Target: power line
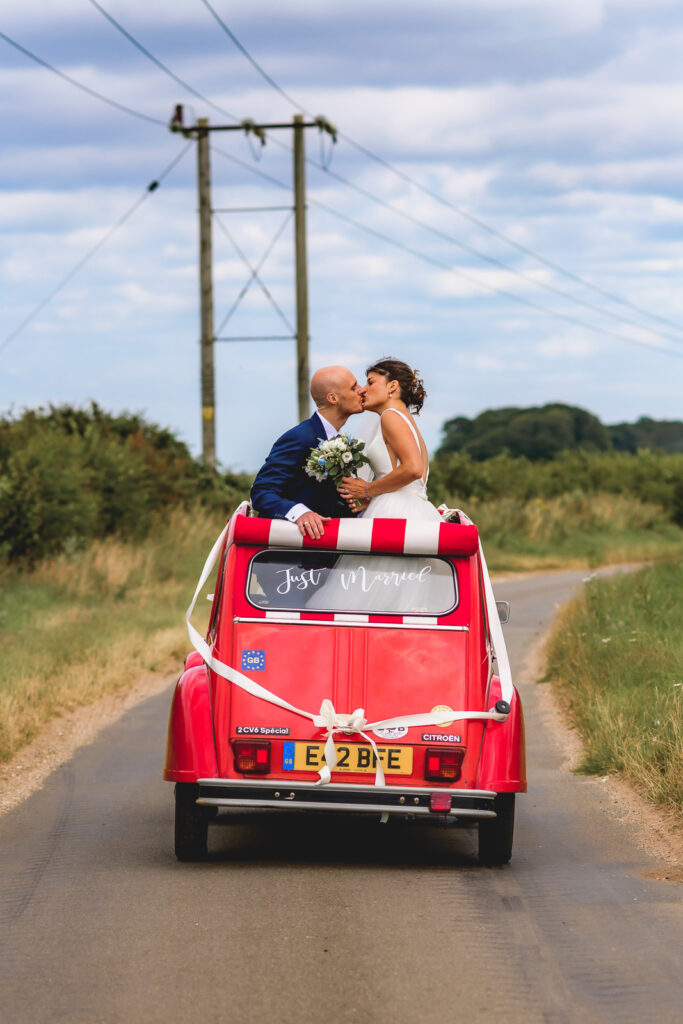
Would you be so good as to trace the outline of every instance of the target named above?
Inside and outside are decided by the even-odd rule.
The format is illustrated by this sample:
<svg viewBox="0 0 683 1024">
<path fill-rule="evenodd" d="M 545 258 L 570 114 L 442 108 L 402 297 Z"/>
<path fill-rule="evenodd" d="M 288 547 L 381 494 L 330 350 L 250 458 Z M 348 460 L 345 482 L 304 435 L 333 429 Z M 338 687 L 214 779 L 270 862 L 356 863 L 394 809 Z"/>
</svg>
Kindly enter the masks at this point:
<svg viewBox="0 0 683 1024">
<path fill-rule="evenodd" d="M 683 338 L 677 337 L 659 329 L 646 326 L 628 319 L 604 307 L 580 298 L 549 283 L 538 280 L 529 273 L 514 267 L 495 257 L 482 252 L 476 248 L 420 219 L 385 200 L 312 159 L 306 161 L 341 183 L 400 217 L 428 231 L 437 237 L 454 245 L 466 252 L 530 283 L 545 290 L 616 321 L 678 343 L 683 342 Z"/>
<path fill-rule="evenodd" d="M 593 325 L 570 315 L 543 306 L 522 296 L 480 280 L 464 271 L 403 243 L 355 219 L 348 216 L 317 200 L 309 198 L 309 205 L 318 207 L 331 215 L 388 244 L 422 261 L 460 277 L 479 287 L 517 302 L 545 315 L 560 319 L 571 324 L 614 339 L 668 355 L 683 358 L 683 353 L 635 339 L 608 329 Z M 246 170 L 283 189 L 289 189 L 288 185 L 242 160 L 212 145 L 213 151 Z"/>
<path fill-rule="evenodd" d="M 364 146 L 342 132 L 338 132 L 338 136 L 364 155 L 391 172 L 404 181 L 500 240 L 557 272 L 617 303 L 665 324 L 679 331 L 683 331 L 683 325 L 630 302 L 550 260 L 492 227 L 480 218 L 458 206 L 416 180 Z M 306 107 L 294 100 L 255 60 L 223 20 L 219 16 L 207 0 L 201 0 L 230 39 L 265 81 L 293 106 L 309 116 L 314 116 Z"/>
<path fill-rule="evenodd" d="M 261 76 L 265 79 L 268 84 L 287 100 L 291 105 L 312 117 L 315 117 L 299 104 L 281 88 L 278 84 L 258 63 L 251 55 L 234 34 L 228 26 L 220 17 L 208 0 L 200 0 L 233 43 Z"/>
<path fill-rule="evenodd" d="M 5 349 L 52 299 L 59 292 L 69 283 L 78 272 L 115 233 L 137 210 L 143 203 L 150 193 L 154 192 L 167 176 L 183 158 L 194 143 L 188 142 L 181 151 L 148 186 L 133 204 L 108 230 L 93 247 L 89 250 L 61 280 L 32 310 L 22 321 L 4 340 L 0 346 L 0 353 Z"/>
<path fill-rule="evenodd" d="M 52 72 L 61 78 L 87 94 L 102 101 L 108 105 L 145 121 L 166 127 L 166 122 L 143 113 L 109 98 L 78 81 L 42 59 L 2 32 L 0 32 L 0 38 L 4 39 L 7 43 L 36 63 Z"/>
<path fill-rule="evenodd" d="M 183 88 L 218 112 L 234 120 L 239 120 L 238 117 L 212 101 L 178 76 L 162 62 L 157 58 L 129 32 L 96 0 L 88 1 L 135 47 L 161 70 L 170 77 Z"/>
<path fill-rule="evenodd" d="M 306 162 L 371 201 L 442 239 L 453 244 L 464 251 L 528 282 L 533 285 L 614 320 L 618 323 L 638 329 L 678 344 L 682 343 L 683 339 L 664 331 L 630 320 L 607 308 L 590 302 L 563 290 L 547 282 L 538 280 L 529 273 L 514 267 L 439 229 L 376 195 L 368 190 L 330 169 L 329 164 L 320 163 L 307 156 Z M 278 139 L 272 139 L 274 143 L 281 146 L 285 145 Z"/>
<path fill-rule="evenodd" d="M 257 176 L 268 182 L 288 191 L 291 191 L 291 186 L 285 183 L 265 172 L 233 155 L 226 152 L 218 147 L 214 144 L 211 144 L 211 151 L 216 153 L 228 160 L 237 164 Z"/>
<path fill-rule="evenodd" d="M 522 296 L 479 280 L 466 272 L 441 261 L 392 238 L 316 200 L 309 200 L 310 204 L 317 206 L 336 217 L 381 240 L 416 257 L 421 260 L 463 278 L 471 283 L 497 294 L 511 299 L 543 314 L 551 316 L 600 334 L 669 355 L 683 358 L 683 352 L 665 348 L 632 338 L 604 328 L 592 325 L 570 315 L 543 306 Z"/>
<path fill-rule="evenodd" d="M 523 271 L 510 266 L 503 261 L 484 253 L 462 241 L 435 228 L 357 185 L 323 165 L 310 160 L 308 162 L 329 174 L 337 180 L 385 208 L 483 260 L 517 276 L 535 285 L 601 314 L 628 325 L 670 339 L 670 335 L 644 325 L 634 323 L 608 310 L 574 296 L 546 282 L 539 281 Z M 100 13 L 143 54 L 165 73 L 189 92 L 221 113 L 236 120 L 237 116 L 214 103 L 174 73 L 135 38 L 96 0 L 88 0 Z M 235 44 L 262 76 L 290 102 L 295 103 L 251 56 L 206 0 L 201 0 Z M 53 68 L 21 47 L 13 43 L 24 52 L 79 87 L 129 112 L 130 110 L 103 97 Z"/>
<path fill-rule="evenodd" d="M 550 260 L 528 247 L 493 228 L 480 218 L 458 206 L 397 168 L 384 159 L 340 131 L 338 136 L 365 155 L 406 182 L 484 230 L 493 236 L 559 273 L 619 304 L 659 321 L 679 331 L 683 331 L 683 326 L 669 319 L 637 305 L 573 272 Z"/>
</svg>

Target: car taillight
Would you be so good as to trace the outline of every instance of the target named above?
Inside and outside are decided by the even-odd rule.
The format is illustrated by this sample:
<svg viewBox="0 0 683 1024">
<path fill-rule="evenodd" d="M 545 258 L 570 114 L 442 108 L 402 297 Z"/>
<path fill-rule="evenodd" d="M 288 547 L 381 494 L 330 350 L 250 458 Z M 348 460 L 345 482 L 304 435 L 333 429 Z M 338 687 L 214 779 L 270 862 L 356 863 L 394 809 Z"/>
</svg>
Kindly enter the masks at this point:
<svg viewBox="0 0 683 1024">
<path fill-rule="evenodd" d="M 448 790 L 437 791 L 430 794 L 430 811 L 437 813 L 439 812 L 446 813 L 450 812 L 452 805 L 452 793 Z"/>
<path fill-rule="evenodd" d="M 435 781 L 446 781 L 455 782 L 460 778 L 465 748 L 442 748 L 428 747 L 425 751 L 425 769 L 424 776 L 426 780 Z"/>
<path fill-rule="evenodd" d="M 270 773 L 270 740 L 257 741 L 253 740 L 233 740 L 234 764 L 235 770 L 242 773 L 261 774 Z"/>
</svg>

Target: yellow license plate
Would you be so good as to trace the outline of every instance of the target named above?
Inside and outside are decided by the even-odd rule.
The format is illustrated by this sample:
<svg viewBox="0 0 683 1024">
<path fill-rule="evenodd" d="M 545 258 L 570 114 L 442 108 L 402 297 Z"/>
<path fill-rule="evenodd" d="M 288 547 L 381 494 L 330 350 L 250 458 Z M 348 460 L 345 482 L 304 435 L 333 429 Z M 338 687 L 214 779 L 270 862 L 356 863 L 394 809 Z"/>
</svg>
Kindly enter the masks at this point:
<svg viewBox="0 0 683 1024">
<path fill-rule="evenodd" d="M 333 771 L 347 773 L 376 773 L 376 763 L 374 751 L 369 744 L 352 744 L 336 743 L 337 764 Z M 289 770 L 304 771 L 317 771 L 325 764 L 324 755 L 324 744 L 318 743 L 290 742 L 285 744 L 283 767 Z M 413 757 L 413 749 L 409 746 L 378 746 L 378 751 L 384 774 L 412 775 Z"/>
</svg>

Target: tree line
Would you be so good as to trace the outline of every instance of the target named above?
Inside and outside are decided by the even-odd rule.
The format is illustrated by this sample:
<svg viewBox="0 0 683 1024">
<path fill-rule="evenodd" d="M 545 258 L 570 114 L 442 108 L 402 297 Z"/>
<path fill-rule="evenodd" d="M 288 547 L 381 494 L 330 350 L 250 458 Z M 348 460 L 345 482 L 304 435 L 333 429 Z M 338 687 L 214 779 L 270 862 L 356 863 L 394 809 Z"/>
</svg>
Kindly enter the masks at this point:
<svg viewBox="0 0 683 1024">
<path fill-rule="evenodd" d="M 579 407 L 558 403 L 551 403 L 540 407 L 509 407 L 486 410 L 472 419 L 460 416 L 447 420 L 443 427 L 443 441 L 438 453 L 463 452 L 479 462 L 504 453 L 536 462 L 554 458 L 562 451 L 573 450 L 626 452 L 632 454 L 645 450 L 678 453 L 683 453 L 683 422 L 660 420 L 642 417 L 635 422 L 604 425 L 597 416 Z"/>
<path fill-rule="evenodd" d="M 150 422 L 138 414 L 106 412 L 94 402 L 87 407 L 53 406 L 0 417 L 0 561 L 31 563 L 113 534 L 132 539 L 144 537 L 177 506 L 189 508 L 197 502 L 225 515 L 249 494 L 252 474 L 207 469 L 171 431 Z M 583 494 L 609 493 L 629 495 L 636 501 L 658 504 L 672 520 L 683 527 L 683 432 L 683 424 L 640 419 L 637 424 L 617 425 L 634 429 L 635 443 L 622 431 L 604 427 L 593 414 L 568 406 L 552 405 L 537 409 L 492 409 L 471 420 L 460 416 L 444 424 L 444 442 L 432 460 L 429 483 L 430 497 L 437 503 L 459 504 L 507 497 L 523 501 L 579 492 Z M 657 438 L 656 442 L 640 443 L 644 438 Z"/>
</svg>

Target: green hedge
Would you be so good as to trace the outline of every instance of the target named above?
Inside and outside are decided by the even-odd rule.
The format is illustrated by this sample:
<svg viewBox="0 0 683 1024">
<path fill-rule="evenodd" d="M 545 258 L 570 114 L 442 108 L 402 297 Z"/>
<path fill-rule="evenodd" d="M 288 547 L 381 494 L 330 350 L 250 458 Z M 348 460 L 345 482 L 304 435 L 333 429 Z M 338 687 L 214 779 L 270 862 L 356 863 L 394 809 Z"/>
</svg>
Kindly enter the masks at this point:
<svg viewBox="0 0 683 1024">
<path fill-rule="evenodd" d="M 0 557 L 10 561 L 25 560 L 30 562 L 114 533 L 132 538 L 145 536 L 155 524 L 177 506 L 185 507 L 196 501 L 213 508 L 227 510 L 248 494 L 251 475 L 211 471 L 193 458 L 186 445 L 167 430 L 150 423 L 138 415 L 106 413 L 94 403 L 87 410 L 65 406 L 26 411 L 19 417 L 0 418 Z"/>
<path fill-rule="evenodd" d="M 683 526 L 683 453 L 666 454 L 641 451 L 634 454 L 623 452 L 592 452 L 567 449 L 546 462 L 533 462 L 526 458 L 502 454 L 479 462 L 464 452 L 439 453 L 432 459 L 429 482 L 430 497 L 437 503 L 460 504 L 472 499 L 483 501 L 501 498 L 515 498 L 525 501 L 537 498 L 548 499 L 575 492 L 586 494 L 604 493 L 629 496 L 643 503 L 659 505 L 672 520 Z"/>
<path fill-rule="evenodd" d="M 110 415 L 93 403 L 86 409 L 64 406 L 26 411 L 21 416 L 0 418 L 0 560 L 31 562 L 112 534 L 133 538 L 144 536 L 172 510 L 199 501 L 206 507 L 225 512 L 247 496 L 252 475 L 208 470 L 173 433 L 133 414 Z M 670 454 L 641 451 L 634 453 L 567 450 L 545 463 L 502 454 L 480 462 L 463 452 L 438 453 L 432 460 L 429 487 L 431 500 L 466 507 L 472 502 L 549 500 L 564 495 L 615 494 L 660 507 L 669 518 L 683 527 L 683 453 Z"/>
</svg>

